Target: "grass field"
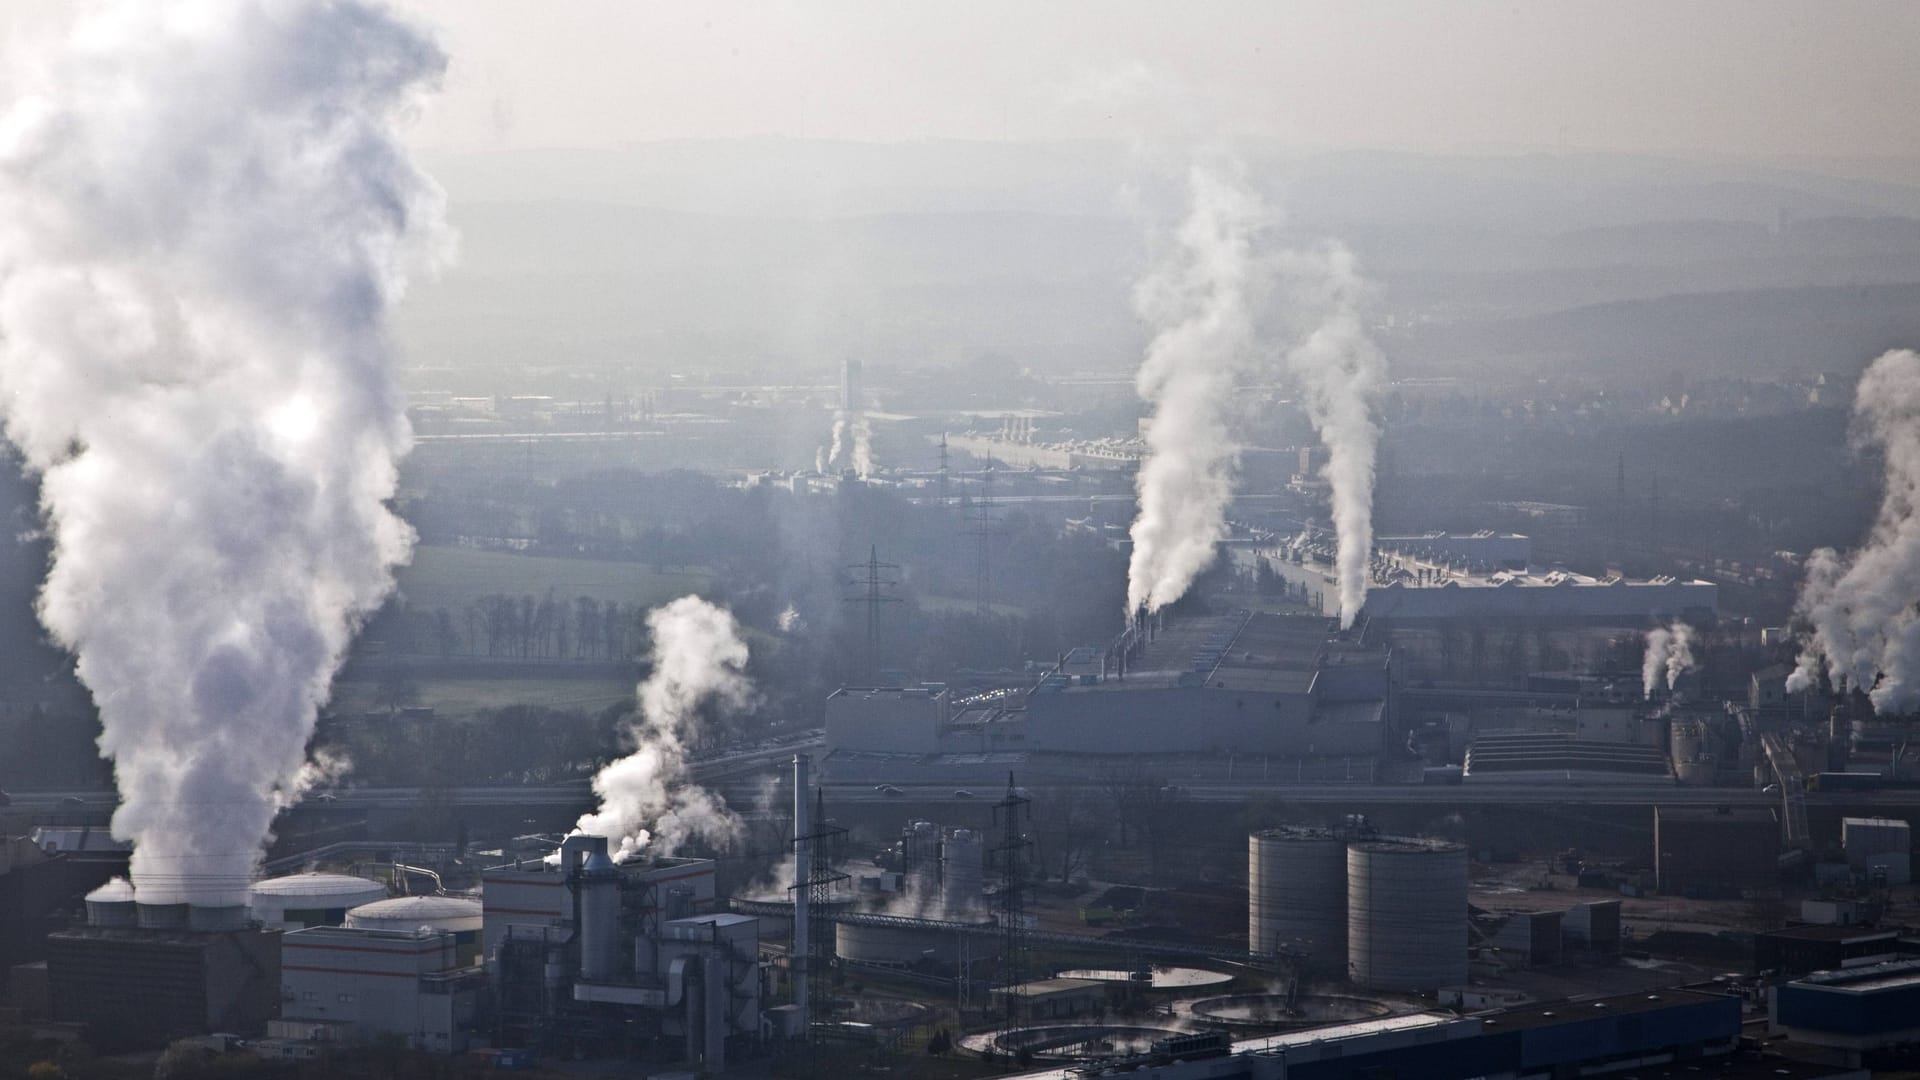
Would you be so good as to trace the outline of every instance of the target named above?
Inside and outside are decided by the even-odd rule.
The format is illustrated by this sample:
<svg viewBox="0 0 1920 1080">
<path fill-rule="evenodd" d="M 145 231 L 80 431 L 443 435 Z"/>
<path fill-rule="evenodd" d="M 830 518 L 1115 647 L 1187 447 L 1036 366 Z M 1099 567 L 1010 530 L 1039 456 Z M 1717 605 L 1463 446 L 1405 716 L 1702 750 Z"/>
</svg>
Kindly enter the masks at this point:
<svg viewBox="0 0 1920 1080">
<path fill-rule="evenodd" d="M 442 606 L 458 615 L 479 597 L 492 594 L 544 596 L 549 589 L 563 602 L 585 594 L 599 601 L 651 607 L 705 587 L 711 579 L 702 571 L 655 571 L 646 564 L 537 556 L 455 547 L 421 545 L 415 549 L 412 564 L 396 571 L 398 586 L 413 611 L 431 611 Z"/>
</svg>

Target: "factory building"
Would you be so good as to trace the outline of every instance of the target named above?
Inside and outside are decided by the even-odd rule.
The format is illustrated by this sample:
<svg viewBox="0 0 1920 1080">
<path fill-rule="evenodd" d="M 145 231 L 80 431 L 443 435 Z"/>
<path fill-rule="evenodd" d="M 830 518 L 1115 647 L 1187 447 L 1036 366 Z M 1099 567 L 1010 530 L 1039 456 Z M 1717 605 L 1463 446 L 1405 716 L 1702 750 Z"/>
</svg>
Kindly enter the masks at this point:
<svg viewBox="0 0 1920 1080">
<path fill-rule="evenodd" d="M 50 854 L 25 837 L 0 837 L 0 971 L 44 956 L 45 935 L 64 924 L 55 922 L 59 909 L 75 891 L 99 883 L 94 881 L 73 882 L 68 860 L 57 854 Z"/>
<path fill-rule="evenodd" d="M 1400 548 L 1376 545 L 1362 617 L 1401 626 L 1451 622 L 1521 622 L 1533 626 L 1645 626 L 1656 618 L 1681 618 L 1691 621 L 1711 620 L 1717 615 L 1718 589 L 1714 582 L 1660 576 L 1643 581 L 1618 577 L 1600 578 L 1557 569 L 1507 566 L 1509 555 L 1531 550 L 1515 540 L 1502 547 L 1489 547 L 1477 558 L 1441 549 L 1428 556 L 1417 553 L 1417 541 L 1399 537 Z M 1333 549 L 1327 541 L 1297 541 L 1262 552 L 1280 575 L 1331 611 L 1337 598 L 1337 585 L 1332 577 Z"/>
<path fill-rule="evenodd" d="M 1905 961 L 1823 972 L 1768 989 L 1769 1034 L 1784 1036 L 1799 1043 L 1841 1051 L 1850 1065 L 1859 1065 L 1876 1050 L 1920 1043 L 1920 961 Z"/>
<path fill-rule="evenodd" d="M 661 858 L 616 865 L 609 857 L 605 837 L 568 836 L 555 863 L 497 868 L 484 873 L 483 911 L 486 953 L 495 997 L 495 1043 L 586 1053 L 678 1055 L 713 1072 L 722 1069 L 729 1054 L 761 1038 L 763 1014 L 758 920 L 750 916 L 712 912 L 714 867 L 710 860 Z"/>
<path fill-rule="evenodd" d="M 1240 1041 L 1223 1056 L 1165 1054 L 1133 1060 L 1132 1073 L 1160 1080 L 1361 1080 L 1386 1077 L 1419 1077 L 1425 1080 L 1552 1078 L 1609 1075 L 1649 1078 L 1721 1077 L 1725 1080 L 1851 1080 L 1865 1073 L 1771 1058 L 1762 1063 L 1734 1056 L 1741 1040 L 1742 1004 L 1738 997 L 1685 989 L 1664 989 L 1656 992 L 1523 1005 L 1463 1017 L 1445 1013 L 1419 1012 L 1330 1026 L 1311 1027 Z M 1111 1066 L 1116 1074 L 1130 1063 L 1124 1058 Z"/>
<path fill-rule="evenodd" d="M 1798 925 L 1756 934 L 1754 940 L 1754 960 L 1756 973 L 1791 976 L 1891 961 L 1906 954 L 1910 947 L 1898 930 L 1836 925 Z"/>
<path fill-rule="evenodd" d="M 574 918 L 573 898 L 567 875 L 557 863 L 531 861 L 490 868 L 482 872 L 483 904 L 482 954 L 489 960 L 513 927 L 538 930 L 571 926 Z M 710 859 L 656 857 L 629 861 L 621 866 L 622 878 L 654 889 L 660 908 L 674 918 L 713 911 L 715 900 L 715 863 Z"/>
<path fill-rule="evenodd" d="M 1104 648 L 1089 646 L 1071 651 L 1024 693 L 960 702 L 945 687 L 842 688 L 826 702 L 827 771 L 839 782 L 911 779 L 919 772 L 977 783 L 1015 767 L 1080 773 L 1108 754 L 1240 756 L 1287 763 L 1303 777 L 1312 769 L 1341 780 L 1366 774 L 1382 751 L 1393 716 L 1393 681 L 1388 650 L 1336 634 L 1324 618 L 1241 613 L 1228 615 L 1154 619 L 1134 625 Z"/>
<path fill-rule="evenodd" d="M 1451 564 L 1490 569 L 1524 569 L 1532 563 L 1531 539 L 1525 535 L 1484 530 L 1469 534 L 1451 534 L 1443 531 L 1409 536 L 1386 536 L 1374 538 L 1375 553 L 1433 564 Z"/>
<path fill-rule="evenodd" d="M 1657 806 L 1654 814 L 1656 885 L 1663 894 L 1705 897 L 1734 897 L 1777 890 L 1782 830 L 1773 810 L 1765 807 L 1693 807 Z"/>
<path fill-rule="evenodd" d="M 1888 886 L 1911 884 L 1911 829 L 1906 821 L 1883 818 L 1846 817 L 1842 821 L 1842 844 L 1849 867 L 1855 872 L 1869 878 L 1883 877 Z"/>
<path fill-rule="evenodd" d="M 87 925 L 49 935 L 47 968 L 52 1018 L 84 1025 L 88 1044 L 107 1052 L 156 1048 L 182 1036 L 215 1032 L 257 1035 L 277 1016 L 281 999 L 281 933 L 248 925 L 242 908 L 190 908 L 186 905 L 135 904 L 131 888 L 120 881 L 89 894 Z"/>
<path fill-rule="evenodd" d="M 399 1036 L 413 1049 L 445 1053 L 465 1052 L 485 977 L 475 968 L 461 962 L 455 933 L 424 927 L 402 930 L 318 926 L 287 932 L 281 940 L 281 1019 L 311 1026 L 307 1037 L 336 1042 L 362 1041 L 384 1035 Z"/>
</svg>

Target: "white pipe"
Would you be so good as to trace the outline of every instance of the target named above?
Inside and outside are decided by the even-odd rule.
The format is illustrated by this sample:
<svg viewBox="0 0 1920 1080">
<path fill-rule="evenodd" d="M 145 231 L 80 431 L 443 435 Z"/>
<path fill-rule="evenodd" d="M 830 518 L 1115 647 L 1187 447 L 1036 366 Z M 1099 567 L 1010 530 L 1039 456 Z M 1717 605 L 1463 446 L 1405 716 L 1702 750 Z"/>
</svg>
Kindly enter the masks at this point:
<svg viewBox="0 0 1920 1080">
<path fill-rule="evenodd" d="M 792 924 L 793 936 L 790 957 L 790 968 L 793 987 L 793 1002 L 797 1009 L 802 1034 L 809 1030 L 808 963 L 810 938 L 808 900 L 811 854 L 811 825 L 809 819 L 809 757 L 804 754 L 796 754 L 793 760 L 794 802 L 794 914 Z"/>
</svg>

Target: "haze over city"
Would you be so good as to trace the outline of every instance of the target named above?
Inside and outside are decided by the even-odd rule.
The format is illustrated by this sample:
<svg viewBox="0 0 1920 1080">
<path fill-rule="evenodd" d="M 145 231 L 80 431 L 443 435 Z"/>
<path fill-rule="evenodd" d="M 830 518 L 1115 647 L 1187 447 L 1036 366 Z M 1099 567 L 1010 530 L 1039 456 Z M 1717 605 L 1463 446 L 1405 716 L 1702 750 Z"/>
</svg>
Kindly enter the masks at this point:
<svg viewBox="0 0 1920 1080">
<path fill-rule="evenodd" d="M 51 1077 L 531 1075 L 1368 1077 L 1895 1076 L 1920 1064 L 1920 900 L 1911 878 L 1920 669 L 1920 250 L 1919 11 L 1897 3 L 767 5 L 479 4 L 434 0 L 0 0 L 0 512 L 0 1074 Z"/>
</svg>

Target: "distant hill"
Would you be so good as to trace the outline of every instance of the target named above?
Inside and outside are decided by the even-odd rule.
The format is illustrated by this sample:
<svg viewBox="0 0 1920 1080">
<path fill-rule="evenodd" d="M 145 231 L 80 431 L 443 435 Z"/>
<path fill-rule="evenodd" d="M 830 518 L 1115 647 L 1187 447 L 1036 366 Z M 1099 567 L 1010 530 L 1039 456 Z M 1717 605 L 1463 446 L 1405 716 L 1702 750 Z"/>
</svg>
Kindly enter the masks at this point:
<svg viewBox="0 0 1920 1080">
<path fill-rule="evenodd" d="M 1688 376 L 1771 376 L 1822 371 L 1855 373 L 1888 348 L 1920 346 L 1920 284 L 1753 290 L 1697 294 L 1580 307 L 1541 316 L 1421 327 L 1396 337 L 1391 347 L 1399 371 L 1509 372 L 1550 367 L 1580 373 L 1659 377 L 1675 371 Z"/>
</svg>

